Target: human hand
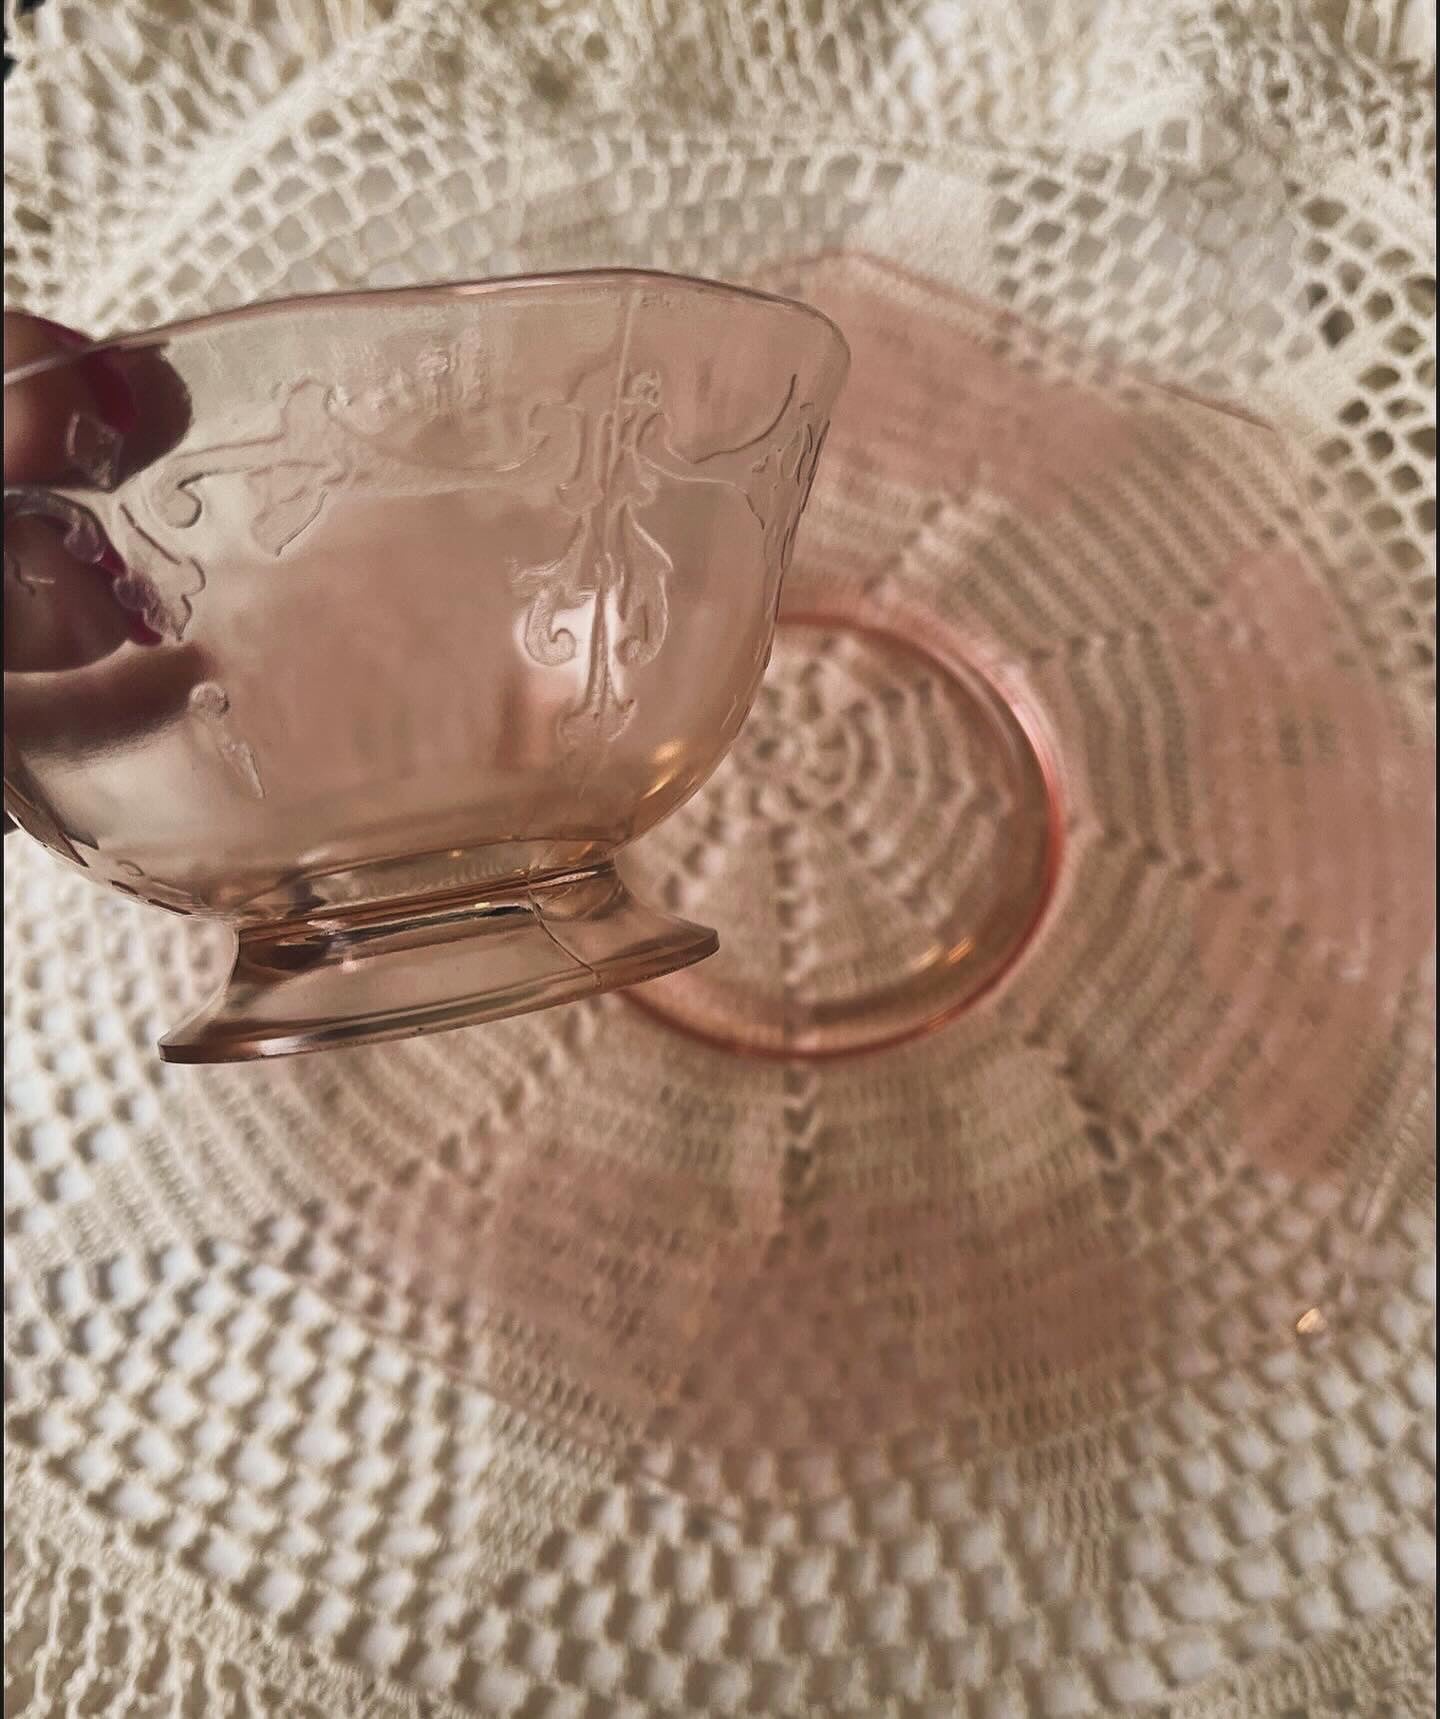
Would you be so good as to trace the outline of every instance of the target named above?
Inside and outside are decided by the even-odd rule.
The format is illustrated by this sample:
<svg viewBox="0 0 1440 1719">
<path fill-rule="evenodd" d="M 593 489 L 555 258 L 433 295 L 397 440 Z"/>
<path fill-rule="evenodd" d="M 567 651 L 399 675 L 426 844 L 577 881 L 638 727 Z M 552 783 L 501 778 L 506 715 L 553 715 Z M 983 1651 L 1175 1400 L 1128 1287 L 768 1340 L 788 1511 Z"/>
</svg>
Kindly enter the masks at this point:
<svg viewBox="0 0 1440 1719">
<path fill-rule="evenodd" d="M 8 311 L 4 316 L 5 413 L 4 420 L 5 536 L 4 615 L 6 832 L 27 819 L 26 756 L 94 751 L 159 724 L 182 710 L 191 690 L 206 677 L 202 655 L 193 645 L 177 644 L 156 650 L 161 640 L 123 598 L 145 569 L 127 568 L 83 505 L 83 490 L 94 485 L 77 467 L 74 439 L 77 425 L 97 425 L 122 480 L 175 444 L 188 424 L 188 404 L 173 371 L 156 354 L 100 351 L 30 376 L 22 371 L 40 360 L 87 351 L 87 338 L 44 319 Z"/>
</svg>

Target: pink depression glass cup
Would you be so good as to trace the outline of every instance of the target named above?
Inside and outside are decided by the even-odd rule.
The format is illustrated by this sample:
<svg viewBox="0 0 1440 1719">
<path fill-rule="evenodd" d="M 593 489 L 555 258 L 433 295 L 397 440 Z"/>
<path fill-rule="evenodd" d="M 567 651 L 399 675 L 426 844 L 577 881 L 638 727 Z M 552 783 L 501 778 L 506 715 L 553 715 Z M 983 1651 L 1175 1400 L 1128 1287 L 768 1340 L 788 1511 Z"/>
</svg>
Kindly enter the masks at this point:
<svg viewBox="0 0 1440 1719">
<path fill-rule="evenodd" d="M 642 906 L 617 879 L 615 854 L 689 798 L 727 752 L 751 706 L 769 655 L 782 577 L 847 363 L 846 343 L 828 319 L 800 304 L 710 283 L 645 273 L 603 272 L 276 302 L 64 353 L 6 374 L 6 406 L 25 431 L 7 466 L 5 807 L 18 824 L 97 881 L 158 907 L 225 920 L 239 941 L 228 984 L 159 1047 L 167 1061 L 224 1062 L 431 1032 L 568 1001 L 678 969 L 715 951 L 715 933 Z"/>
</svg>

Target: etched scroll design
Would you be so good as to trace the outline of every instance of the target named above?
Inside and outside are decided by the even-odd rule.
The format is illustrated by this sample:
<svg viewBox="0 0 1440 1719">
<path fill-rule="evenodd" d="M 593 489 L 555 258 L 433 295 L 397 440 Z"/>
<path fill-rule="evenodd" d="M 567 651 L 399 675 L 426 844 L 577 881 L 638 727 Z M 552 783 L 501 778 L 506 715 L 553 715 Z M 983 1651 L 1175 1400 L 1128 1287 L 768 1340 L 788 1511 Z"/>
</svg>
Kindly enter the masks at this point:
<svg viewBox="0 0 1440 1719">
<path fill-rule="evenodd" d="M 17 485 L 4 490 L 6 522 L 28 516 L 49 519 L 63 528 L 63 545 L 69 557 L 82 564 L 101 567 L 110 575 L 112 596 L 121 607 L 138 618 L 158 639 L 182 640 L 192 617 L 194 600 L 205 587 L 206 574 L 197 560 L 162 543 L 164 522 L 148 518 L 138 492 L 113 501 L 105 510 L 103 527 L 95 511 L 69 495 L 42 485 Z M 66 427 L 65 446 L 70 466 L 93 490 L 110 497 L 120 489 L 124 440 L 121 434 L 88 413 L 75 412 Z M 27 591 L 33 589 L 37 577 L 6 547 L 4 573 Z"/>
<path fill-rule="evenodd" d="M 736 444 L 700 452 L 677 448 L 658 373 L 628 364 L 628 317 L 618 352 L 581 376 L 564 398 L 519 402 L 496 400 L 484 376 L 446 350 L 420 355 L 407 370 L 362 391 L 302 374 L 278 391 L 270 425 L 258 434 L 175 452 L 140 481 L 145 511 L 169 533 L 187 533 L 202 520 L 214 484 L 238 482 L 247 496 L 246 527 L 256 550 L 277 561 L 292 550 L 345 491 L 412 490 L 417 478 L 452 489 L 528 494 L 567 530 L 557 555 L 507 567 L 513 587 L 524 601 L 523 648 L 538 665 L 557 668 L 575 661 L 585 635 L 584 686 L 558 720 L 564 751 L 616 738 L 634 711 L 622 681 L 658 654 L 668 630 L 674 559 L 644 517 L 669 483 L 722 485 L 740 494 L 760 527 L 763 563 L 773 578 L 787 565 L 824 436 L 815 409 L 799 398 L 797 378 L 790 376 L 778 407 Z M 126 597 L 164 637 L 179 638 L 206 574 L 198 561 L 170 549 L 122 502 L 115 511 L 136 540 L 136 563 L 154 571 Z M 71 451 L 85 454 L 87 474 L 101 488 L 120 466 L 117 447 L 88 450 L 83 439 Z"/>
<path fill-rule="evenodd" d="M 191 713 L 209 735 L 220 759 L 249 797 L 260 800 L 265 798 L 265 789 L 252 748 L 234 729 L 229 696 L 221 685 L 210 680 L 192 687 L 188 702 Z"/>
<path fill-rule="evenodd" d="M 603 373 L 582 383 L 567 404 L 575 415 L 576 456 L 573 476 L 556 487 L 552 504 L 574 524 L 558 557 L 511 570 L 515 586 L 527 600 L 524 641 L 529 655 L 545 667 L 574 661 L 577 637 L 560 617 L 588 607 L 590 625 L 585 684 L 579 701 L 561 717 L 562 737 L 573 746 L 585 735 L 608 743 L 626 726 L 634 703 L 617 688 L 615 670 L 641 667 L 659 654 L 668 626 L 673 557 L 640 517 L 659 495 L 664 482 L 719 485 L 740 492 L 761 528 L 764 565 L 784 571 L 822 437 L 815 430 L 813 409 L 798 403 L 796 378 L 791 378 L 777 413 L 737 445 L 696 453 L 677 450 L 664 408 L 662 379 L 651 370 L 623 375 L 619 388 Z"/>
</svg>

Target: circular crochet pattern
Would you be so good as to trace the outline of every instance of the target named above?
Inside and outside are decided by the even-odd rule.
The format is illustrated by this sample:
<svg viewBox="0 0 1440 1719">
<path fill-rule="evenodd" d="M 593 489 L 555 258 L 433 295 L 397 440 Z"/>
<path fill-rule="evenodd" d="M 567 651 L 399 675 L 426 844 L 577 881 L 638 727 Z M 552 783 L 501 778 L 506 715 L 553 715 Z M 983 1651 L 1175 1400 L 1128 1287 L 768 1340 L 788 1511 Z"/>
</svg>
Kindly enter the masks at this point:
<svg viewBox="0 0 1440 1719">
<path fill-rule="evenodd" d="M 1045 761 L 1025 723 L 990 682 L 959 655 L 942 654 L 933 635 L 900 633 L 888 617 L 785 617 L 758 708 L 715 782 L 630 859 L 628 870 L 668 904 L 693 900 L 728 920 L 722 958 L 710 960 L 690 983 L 640 986 L 626 994 L 662 1020 L 730 1050 L 785 1057 L 824 1057 L 873 1050 L 945 1025 L 1002 979 L 1036 931 L 1053 886 L 1061 844 L 1060 810 Z"/>
<path fill-rule="evenodd" d="M 291 292 L 623 263 L 756 281 L 840 305 L 861 363 L 799 539 L 791 602 L 843 619 L 866 593 L 905 636 L 975 672 L 1030 724 L 1059 788 L 1063 851 L 1038 931 L 994 987 L 940 1032 L 834 1060 L 735 1056 L 615 998 L 438 1038 L 243 1069 L 161 1069 L 153 1037 L 217 983 L 220 948 L 203 928 L 104 897 L 12 835 L 6 848 L 6 1390 L 7 1710 L 365 1719 L 748 1714 L 773 1719 L 1155 1714 L 1197 1719 L 1428 1713 L 1433 1700 L 1433 1167 L 1425 894 L 1413 886 L 1433 687 L 1433 68 L 1423 5 L 638 6 L 375 0 L 282 7 L 245 0 L 54 0 L 8 19 L 6 287 L 12 301 L 101 333 Z M 732 761 L 687 811 L 697 848 L 636 856 L 707 900 L 754 997 L 771 996 L 775 861 L 759 841 L 798 785 L 823 823 L 828 773 L 908 833 L 871 828 L 881 873 L 914 900 L 901 942 L 997 873 L 953 833 L 937 816 L 969 719 L 914 651 L 787 625 L 775 646 L 773 749 L 764 705 Z M 821 970 L 866 948 L 848 898 L 807 895 L 824 995 L 873 993 L 886 970 Z M 991 376 L 1032 390 L 1023 461 L 954 404 Z M 1136 373 L 1251 409 L 1283 434 L 1130 380 Z M 785 714 L 809 672 L 823 698 L 813 727 Z M 706 822 L 726 793 L 735 857 Z M 1083 427 L 1050 435 L 1057 388 Z"/>
<path fill-rule="evenodd" d="M 1377 668 L 1315 542 L 1284 442 L 1254 419 L 1145 384 L 1053 336 L 861 254 L 790 266 L 767 278 L 818 303 L 848 331 L 857 360 L 788 589 L 792 616 L 832 615 L 923 643 L 916 649 L 813 623 L 788 626 L 762 719 L 689 815 L 712 832 L 730 793 L 750 823 L 732 845 L 712 835 L 658 870 L 704 883 L 680 908 L 713 917 L 756 1001 L 731 1006 L 740 1036 L 766 1024 L 768 960 L 789 958 L 860 1003 L 904 967 L 912 923 L 948 923 L 972 893 L 1014 887 L 1028 907 L 1056 886 L 1039 934 L 993 999 L 906 1053 L 855 1061 L 824 1082 L 793 1057 L 758 1082 L 753 1063 L 680 1042 L 631 1010 L 565 1011 L 497 1031 L 235 1075 L 203 1069 L 173 1087 L 167 1122 L 191 1177 L 207 1142 L 254 1141 L 234 1169 L 269 1208 L 244 1245 L 306 1265 L 324 1285 L 402 1284 L 445 1317 L 431 1341 L 472 1381 L 719 1511 L 831 1496 L 901 1469 L 950 1462 L 1162 1390 L 1176 1360 L 1201 1373 L 1329 1317 L 1386 1155 L 1366 1141 L 1403 1135 L 1423 1097 L 1429 897 L 1413 887 L 1427 857 L 1429 746 Z M 1055 765 L 1052 791 L 1018 726 L 1012 756 L 1036 787 L 1028 802 L 973 743 L 1014 707 Z M 292 1152 L 313 1124 L 279 1122 L 343 1111 L 327 1162 Z M 809 835 L 774 865 L 774 834 L 809 816 Z M 135 950 L 89 982 L 134 986 Z M 43 1068 L 61 1052 L 42 1030 L 21 1041 Z M 860 843 L 832 840 L 849 804 Z M 968 806 L 979 802 L 978 842 L 963 841 Z M 295 1205 L 305 1173 L 325 1191 Z M 758 1126 L 748 1171 L 736 1147 Z"/>
<path fill-rule="evenodd" d="M 630 995 L 658 1017 L 729 1049 L 815 1057 L 878 1047 L 950 1020 L 1004 975 L 1035 932 L 1055 877 L 1066 823 L 1087 876 L 1087 907 L 1102 921 L 1141 912 L 1133 862 L 1169 870 L 1176 893 L 1164 901 L 1212 928 L 1226 897 L 1248 893 L 1260 914 L 1287 911 L 1286 937 L 1337 972 L 1346 941 L 1389 947 L 1385 973 L 1350 965 L 1339 1037 L 1393 990 L 1430 931 L 1425 895 L 1413 889 L 1428 850 L 1425 756 L 1356 652 L 1360 644 L 1304 535 L 1300 498 L 1277 436 L 1256 421 L 1119 376 L 1000 314 L 853 255 L 783 271 L 784 285 L 822 303 L 848 330 L 854 364 L 785 604 L 788 617 L 761 701 L 733 755 L 692 804 L 639 847 L 630 870 L 669 907 L 721 926 L 721 956 Z M 1191 981 L 1228 996 L 1256 951 L 1235 931 L 1217 955 L 1209 929 Z"/>
</svg>

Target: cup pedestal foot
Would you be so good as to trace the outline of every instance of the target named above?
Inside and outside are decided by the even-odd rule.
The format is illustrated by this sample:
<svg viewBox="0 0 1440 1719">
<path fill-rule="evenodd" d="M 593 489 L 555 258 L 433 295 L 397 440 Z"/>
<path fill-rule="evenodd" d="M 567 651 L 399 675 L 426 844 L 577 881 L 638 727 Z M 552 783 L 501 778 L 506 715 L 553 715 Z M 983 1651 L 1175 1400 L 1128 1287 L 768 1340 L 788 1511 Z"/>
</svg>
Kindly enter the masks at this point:
<svg viewBox="0 0 1440 1719">
<path fill-rule="evenodd" d="M 470 896 L 396 903 L 241 933 L 231 976 L 216 997 L 160 1043 L 160 1055 L 169 1063 L 229 1063 L 433 1033 L 565 1003 L 667 974 L 716 952 L 715 932 L 650 909 L 633 899 L 609 864 L 578 873 Z"/>
</svg>

